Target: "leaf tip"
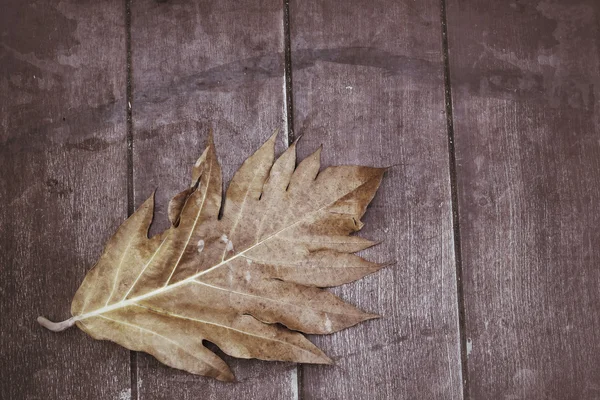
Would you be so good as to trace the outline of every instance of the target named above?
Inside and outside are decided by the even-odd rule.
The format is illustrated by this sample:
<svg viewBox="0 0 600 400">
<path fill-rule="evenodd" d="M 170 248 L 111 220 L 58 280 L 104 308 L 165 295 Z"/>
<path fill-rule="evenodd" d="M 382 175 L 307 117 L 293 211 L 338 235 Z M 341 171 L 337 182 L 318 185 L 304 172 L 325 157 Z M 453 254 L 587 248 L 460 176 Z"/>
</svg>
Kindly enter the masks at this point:
<svg viewBox="0 0 600 400">
<path fill-rule="evenodd" d="M 291 145 L 291 146 L 295 146 L 301 139 L 303 136 L 303 134 L 299 134 L 295 139 Z"/>
<path fill-rule="evenodd" d="M 381 319 L 382 317 L 381 315 L 372 313 L 367 313 L 366 312 L 364 321 L 376 319 Z"/>
<path fill-rule="evenodd" d="M 152 207 L 154 206 L 156 196 L 157 188 L 154 188 L 154 189 L 151 194 L 144 202 L 140 208 L 143 206 Z"/>
<path fill-rule="evenodd" d="M 375 267 L 375 271 L 379 271 L 380 270 L 391 266 L 396 264 L 397 261 L 395 260 L 390 260 L 392 261 L 387 261 L 379 263 L 373 263 Z"/>
<path fill-rule="evenodd" d="M 224 382 L 232 383 L 237 382 L 237 380 L 234 374 L 230 371 L 226 371 L 216 377 L 217 380 Z"/>
<path fill-rule="evenodd" d="M 362 250 L 369 248 L 381 245 L 384 241 L 385 240 L 367 240 L 370 242 L 367 247 L 366 247 Z"/>
<path fill-rule="evenodd" d="M 388 172 L 388 171 L 397 167 L 404 166 L 408 165 L 404 163 L 396 163 L 383 167 L 379 168 L 383 170 L 383 172 Z"/>
<path fill-rule="evenodd" d="M 318 358 L 312 362 L 310 362 L 316 364 L 329 365 L 333 365 L 334 363 L 334 361 L 328 356 L 323 352 L 320 349 L 319 351 Z"/>
<path fill-rule="evenodd" d="M 279 134 L 280 130 L 280 128 L 276 128 L 272 134 L 263 144 L 257 152 L 263 149 L 268 149 L 269 153 L 275 154 L 274 153 L 276 140 Z"/>
<path fill-rule="evenodd" d="M 214 146 L 214 137 L 212 125 L 209 129 L 207 137 L 207 147 L 211 147 Z"/>
<path fill-rule="evenodd" d="M 279 127 L 275 129 L 273 133 L 269 138 L 267 141 L 268 142 L 275 142 L 276 139 L 279 134 L 280 130 L 280 128 Z"/>
<path fill-rule="evenodd" d="M 328 365 L 333 365 L 335 364 L 334 360 L 330 358 L 327 356 L 325 356 L 325 362 L 324 360 L 323 364 Z"/>
<path fill-rule="evenodd" d="M 313 157 L 317 159 L 317 160 L 321 160 L 321 152 L 323 152 L 323 143 L 321 143 L 321 145 L 316 149 L 318 150 L 313 151 L 313 153 L 308 157 Z"/>
</svg>

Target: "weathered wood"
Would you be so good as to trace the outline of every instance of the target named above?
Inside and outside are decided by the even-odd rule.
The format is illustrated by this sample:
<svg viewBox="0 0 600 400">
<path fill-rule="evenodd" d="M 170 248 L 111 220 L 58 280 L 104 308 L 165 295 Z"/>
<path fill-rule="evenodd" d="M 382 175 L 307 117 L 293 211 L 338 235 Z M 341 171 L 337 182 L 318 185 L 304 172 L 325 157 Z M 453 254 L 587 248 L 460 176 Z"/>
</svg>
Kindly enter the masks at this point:
<svg viewBox="0 0 600 400">
<path fill-rule="evenodd" d="M 99 5 L 69 1 L 59 3 L 26 1 L 3 1 L 1 14 L 0 77 L 0 197 L 3 205 L 0 209 L 0 312 L 1 316 L 0 399 L 114 399 L 127 395 L 130 385 L 128 351 L 113 344 L 92 340 L 76 328 L 57 335 L 36 324 L 37 315 L 43 315 L 60 321 L 69 317 L 71 299 L 83 278 L 101 252 L 104 242 L 127 215 L 126 187 L 125 68 L 125 47 L 124 10 L 122 2 Z"/>
<path fill-rule="evenodd" d="M 600 397 L 600 320 L 598 316 L 600 305 L 600 225 L 600 150 L 598 141 L 600 130 L 600 52 L 598 48 L 600 5 L 597 1 L 490 2 L 483 0 L 450 0 L 448 8 L 448 19 L 454 110 L 467 333 L 469 345 L 468 372 L 472 399 L 596 399 Z"/>
<path fill-rule="evenodd" d="M 396 260 L 396 264 L 355 284 L 334 290 L 344 298 L 366 310 L 380 313 L 384 317 L 329 336 L 313 338 L 336 362 L 336 366 L 303 366 L 301 399 L 460 399 L 462 395 L 456 287 L 445 109 L 439 1 L 411 2 L 374 1 L 368 4 L 358 1 L 290 1 L 295 133 L 303 136 L 300 143 L 301 154 L 306 155 L 323 142 L 323 164 L 353 163 L 382 166 L 395 165 L 385 177 L 381 188 L 365 217 L 361 235 L 384 242 L 364 253 L 367 257 L 378 262 Z"/>
<path fill-rule="evenodd" d="M 134 175 L 135 203 L 140 204 L 158 186 L 154 231 L 167 227 L 166 209 L 169 198 L 189 185 L 190 169 L 203 149 L 208 129 L 213 127 L 218 155 L 223 167 L 224 183 L 228 181 L 242 162 L 268 138 L 274 129 L 285 127 L 282 1 L 268 0 L 243 4 L 233 1 L 156 2 L 149 1 L 133 1 L 132 14 L 133 74 Z M 269 363 L 256 360 L 240 360 L 224 357 L 240 381 L 236 384 L 226 384 L 165 367 L 148 355 L 138 354 L 138 390 L 140 399 L 232 399 L 248 399 L 252 398 L 281 399 L 292 398 L 297 386 L 295 364 Z M 278 141 L 280 149 L 285 143 L 285 132 Z"/>
</svg>

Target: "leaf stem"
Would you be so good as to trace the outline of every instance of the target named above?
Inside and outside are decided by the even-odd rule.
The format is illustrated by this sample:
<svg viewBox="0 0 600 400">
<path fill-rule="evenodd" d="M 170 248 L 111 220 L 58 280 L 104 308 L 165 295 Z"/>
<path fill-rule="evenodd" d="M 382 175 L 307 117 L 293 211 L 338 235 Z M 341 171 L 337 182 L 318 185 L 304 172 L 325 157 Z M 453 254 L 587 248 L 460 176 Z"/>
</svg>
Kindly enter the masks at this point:
<svg viewBox="0 0 600 400">
<path fill-rule="evenodd" d="M 67 320 L 60 322 L 56 323 L 49 320 L 41 316 L 37 318 L 37 322 L 44 327 L 54 332 L 60 332 L 67 329 L 71 327 L 75 324 L 75 317 L 72 317 Z"/>
</svg>

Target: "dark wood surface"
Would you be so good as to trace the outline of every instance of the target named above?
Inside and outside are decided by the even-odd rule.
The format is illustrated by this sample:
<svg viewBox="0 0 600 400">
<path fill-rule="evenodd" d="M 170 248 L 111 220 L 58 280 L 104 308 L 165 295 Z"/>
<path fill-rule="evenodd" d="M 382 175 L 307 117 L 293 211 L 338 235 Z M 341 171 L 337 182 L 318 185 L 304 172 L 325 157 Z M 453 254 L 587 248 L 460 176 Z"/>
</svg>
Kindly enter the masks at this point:
<svg viewBox="0 0 600 400">
<path fill-rule="evenodd" d="M 191 168 L 204 149 L 208 131 L 213 128 L 218 156 L 223 169 L 224 182 L 228 182 L 237 168 L 278 128 L 286 127 L 284 100 L 284 66 L 283 5 L 282 1 L 264 0 L 256 2 L 189 1 L 160 3 L 151 0 L 133 2 L 132 14 L 133 72 L 133 109 L 134 177 L 135 202 L 138 206 L 158 187 L 154 231 L 168 227 L 166 212 L 169 198 L 189 186 Z M 140 399 L 198 399 L 200 394 L 203 399 L 292 399 L 297 386 L 296 365 L 289 363 L 270 363 L 253 360 L 238 360 L 219 353 L 231 367 L 239 382 L 233 385 L 195 376 L 164 366 L 147 354 L 138 354 L 138 382 Z M 279 152 L 287 143 L 287 136 L 283 131 L 278 140 Z"/>
<path fill-rule="evenodd" d="M 47 2 L 3 1 L 0 14 L 0 200 L 0 308 L 0 338 L 1 399 L 117 399 L 130 393 L 129 351 L 113 344 L 91 340 L 81 331 L 74 329 L 58 334 L 42 329 L 35 321 L 40 314 L 59 321 L 69 317 L 71 299 L 89 268 L 100 254 L 104 243 L 127 215 L 127 201 L 125 68 L 125 31 L 123 3 L 103 6 L 66 0 L 55 7 Z"/>
<path fill-rule="evenodd" d="M 457 0 L 289 1 L 272 0 L 248 1 L 185 1 L 49 2 L 3 0 L 0 16 L 0 237 L 0 372 L 0 399 L 528 399 L 600 399 L 600 229 L 600 11 L 596 0 L 512 1 Z M 362 236 L 383 242 L 363 253 L 370 260 L 397 263 L 354 284 L 335 289 L 345 300 L 384 317 L 331 335 L 310 338 L 337 362 L 333 367 L 227 359 L 240 382 L 225 384 L 167 368 L 148 355 L 136 354 L 108 342 L 94 341 L 75 328 L 58 334 L 41 329 L 34 320 L 40 314 L 59 321 L 68 317 L 72 296 L 109 237 L 128 214 L 158 187 L 154 233 L 167 227 L 166 206 L 169 198 L 188 184 L 190 168 L 203 149 L 209 127 L 213 128 L 226 183 L 235 170 L 276 128 L 283 128 L 277 147 L 282 151 L 292 138 L 302 136 L 298 153 L 303 158 L 323 143 L 323 165 L 351 163 L 392 166 L 366 215 Z M 453 207 L 458 208 L 458 225 L 453 223 Z M 286 75 L 286 48 L 291 58 Z M 130 102 L 131 126 L 126 122 Z"/>
<path fill-rule="evenodd" d="M 384 179 L 382 186 L 364 219 L 363 237 L 383 242 L 364 253 L 378 263 L 395 260 L 395 264 L 354 284 L 339 288 L 334 291 L 361 308 L 382 314 L 381 319 L 368 322 L 336 334 L 313 339 L 336 363 L 335 367 L 303 365 L 301 391 L 303 399 L 460 399 L 462 395 L 451 202 L 444 94 L 444 71 L 441 40 L 439 1 L 411 2 L 371 1 L 367 9 L 361 1 L 325 2 L 315 1 L 291 1 L 290 14 L 295 134 L 303 135 L 300 143 L 301 154 L 306 155 L 323 143 L 323 164 L 394 165 Z"/>
<path fill-rule="evenodd" d="M 600 208 L 600 78 L 600 4 L 596 1 L 491 2 L 481 0 L 449 1 L 448 13 L 455 133 L 466 312 L 466 335 L 469 341 L 468 374 L 471 399 L 600 399 L 600 317 Z"/>
</svg>

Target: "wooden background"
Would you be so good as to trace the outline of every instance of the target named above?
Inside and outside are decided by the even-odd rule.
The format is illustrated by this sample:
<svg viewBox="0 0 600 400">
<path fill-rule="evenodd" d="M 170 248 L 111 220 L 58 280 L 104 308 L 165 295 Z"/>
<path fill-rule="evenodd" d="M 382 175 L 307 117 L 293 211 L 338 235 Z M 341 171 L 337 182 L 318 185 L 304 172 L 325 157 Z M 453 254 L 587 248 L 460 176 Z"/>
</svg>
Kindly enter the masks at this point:
<svg viewBox="0 0 600 400">
<path fill-rule="evenodd" d="M 600 399 L 600 3 L 596 0 L 370 0 L 243 0 L 182 0 L 67 1 L 0 0 L 0 335 L 0 399 L 474 399 Z M 394 165 L 367 213 L 362 236 L 384 241 L 364 254 L 374 261 L 397 260 L 396 265 L 334 292 L 364 309 L 384 316 L 333 335 L 310 338 L 337 362 L 333 367 L 227 359 L 240 382 L 225 384 L 167 368 L 148 355 L 134 353 L 108 342 L 94 341 L 75 328 L 55 335 L 35 323 L 38 314 L 57 320 L 68 318 L 71 298 L 111 233 L 157 187 L 156 231 L 166 227 L 166 200 L 186 185 L 189 167 L 201 151 L 209 126 L 214 128 L 225 179 L 278 127 L 284 128 L 278 144 L 280 151 L 302 134 L 298 152 L 302 158 L 324 143 L 323 164 L 355 163 L 382 166 Z"/>
</svg>

